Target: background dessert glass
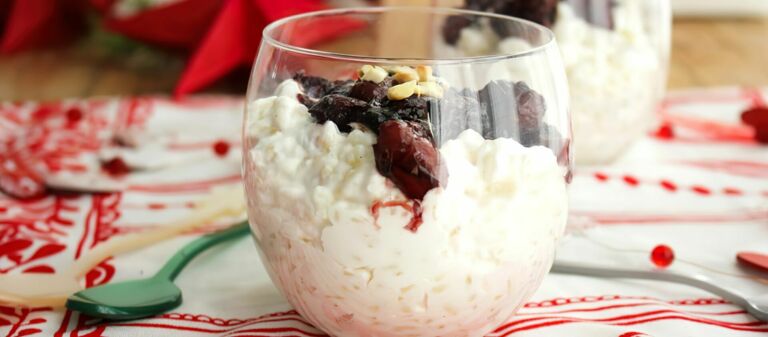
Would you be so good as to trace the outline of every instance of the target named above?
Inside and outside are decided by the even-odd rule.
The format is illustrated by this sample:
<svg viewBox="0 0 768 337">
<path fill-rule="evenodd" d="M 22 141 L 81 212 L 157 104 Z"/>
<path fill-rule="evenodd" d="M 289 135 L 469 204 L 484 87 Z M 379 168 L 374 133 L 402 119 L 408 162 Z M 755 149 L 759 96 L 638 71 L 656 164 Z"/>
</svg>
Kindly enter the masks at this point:
<svg viewBox="0 0 768 337">
<path fill-rule="evenodd" d="M 567 215 L 567 186 L 571 164 L 571 139 L 567 86 L 559 49 L 550 30 L 531 22 L 487 13 L 435 8 L 374 8 L 323 11 L 287 18 L 268 26 L 250 80 L 244 124 L 244 175 L 251 226 L 263 260 L 273 280 L 296 310 L 319 328 L 335 336 L 482 336 L 506 320 L 532 295 L 551 266 L 556 245 L 563 232 Z M 470 56 L 442 42 L 446 20 L 495 25 L 521 41 L 519 50 Z"/>
<path fill-rule="evenodd" d="M 637 140 L 652 127 L 657 106 L 665 90 L 669 55 L 671 16 L 669 0 L 534 0 L 520 1 L 468 0 L 463 4 L 466 8 L 525 18 L 552 28 L 562 51 L 571 93 L 575 149 L 578 164 L 602 164 L 611 162 L 619 157 Z M 518 47 L 517 38 L 511 37 L 512 42 L 505 42 L 509 37 L 502 31 L 488 27 L 478 30 L 470 27 L 461 33 L 453 44 L 470 54 L 483 54 L 494 48 L 500 48 L 502 52 Z"/>
</svg>

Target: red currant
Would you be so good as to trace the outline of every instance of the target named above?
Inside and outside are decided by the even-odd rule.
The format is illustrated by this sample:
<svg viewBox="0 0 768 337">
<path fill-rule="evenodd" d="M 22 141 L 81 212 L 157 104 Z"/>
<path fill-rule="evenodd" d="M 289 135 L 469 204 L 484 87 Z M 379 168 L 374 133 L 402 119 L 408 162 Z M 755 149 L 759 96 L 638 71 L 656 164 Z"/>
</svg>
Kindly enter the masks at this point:
<svg viewBox="0 0 768 337">
<path fill-rule="evenodd" d="M 658 128 L 655 133 L 655 136 L 660 139 L 673 139 L 675 135 L 674 134 L 674 130 L 671 124 L 665 123 Z"/>
<path fill-rule="evenodd" d="M 752 127 L 755 132 L 755 140 L 764 144 L 768 144 L 768 107 L 760 106 L 755 106 L 744 111 L 741 116 L 742 122 Z"/>
<path fill-rule="evenodd" d="M 101 168 L 108 174 L 114 177 L 118 177 L 130 173 L 131 169 L 125 162 L 122 158 L 116 157 L 112 159 L 102 163 Z"/>
<path fill-rule="evenodd" d="M 74 124 L 78 122 L 82 119 L 83 115 L 83 113 L 80 109 L 76 107 L 72 107 L 66 111 L 66 117 L 67 121 L 71 124 Z"/>
<path fill-rule="evenodd" d="M 213 145 L 213 149 L 214 153 L 218 156 L 223 157 L 227 155 L 230 149 L 230 147 L 229 143 L 223 140 L 217 140 Z"/>
<path fill-rule="evenodd" d="M 665 268 L 669 266 L 673 263 L 674 259 L 674 252 L 671 247 L 663 244 L 655 246 L 650 255 L 651 262 L 659 268 Z"/>
</svg>

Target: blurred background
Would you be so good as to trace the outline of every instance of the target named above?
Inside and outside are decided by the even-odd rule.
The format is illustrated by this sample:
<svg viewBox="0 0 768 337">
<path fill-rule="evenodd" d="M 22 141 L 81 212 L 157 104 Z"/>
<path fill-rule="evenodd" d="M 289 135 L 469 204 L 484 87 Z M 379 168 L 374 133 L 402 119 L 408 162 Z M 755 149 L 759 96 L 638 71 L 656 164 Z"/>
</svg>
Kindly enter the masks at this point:
<svg viewBox="0 0 768 337">
<path fill-rule="evenodd" d="M 248 71 L 257 47 L 261 29 L 265 24 L 285 15 L 327 7 L 352 6 L 376 4 L 391 5 L 460 5 L 462 0 L 389 0 L 375 1 L 335 0 L 331 1 L 309 0 L 276 1 L 260 0 L 0 0 L 0 100 L 47 100 L 60 98 L 111 95 L 211 93 L 245 93 Z M 672 52 L 668 88 L 740 85 L 758 86 L 768 83 L 768 42 L 768 0 L 725 0 L 671 0 L 675 18 L 672 36 Z"/>
</svg>

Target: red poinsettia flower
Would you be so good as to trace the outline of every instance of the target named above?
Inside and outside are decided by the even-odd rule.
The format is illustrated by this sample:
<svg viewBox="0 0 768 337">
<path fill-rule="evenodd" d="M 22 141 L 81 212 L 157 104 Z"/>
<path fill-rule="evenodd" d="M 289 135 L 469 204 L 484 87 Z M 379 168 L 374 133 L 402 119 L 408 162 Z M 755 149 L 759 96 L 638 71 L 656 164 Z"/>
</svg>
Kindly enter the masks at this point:
<svg viewBox="0 0 768 337">
<path fill-rule="evenodd" d="M 91 0 L 91 4 L 102 12 L 104 16 L 104 26 L 109 30 L 137 40 L 146 42 L 165 47 L 192 48 L 199 43 L 220 11 L 223 0 L 192 0 L 174 1 L 144 8 L 136 8 L 126 13 L 125 6 L 114 0 Z"/>
<path fill-rule="evenodd" d="M 80 0 L 0 0 L 0 16 L 4 7 L 7 8 L 7 20 L 0 44 L 0 52 L 10 53 L 41 46 L 55 45 L 70 41 L 75 37 L 85 28 L 84 11 L 84 3 Z"/>
</svg>

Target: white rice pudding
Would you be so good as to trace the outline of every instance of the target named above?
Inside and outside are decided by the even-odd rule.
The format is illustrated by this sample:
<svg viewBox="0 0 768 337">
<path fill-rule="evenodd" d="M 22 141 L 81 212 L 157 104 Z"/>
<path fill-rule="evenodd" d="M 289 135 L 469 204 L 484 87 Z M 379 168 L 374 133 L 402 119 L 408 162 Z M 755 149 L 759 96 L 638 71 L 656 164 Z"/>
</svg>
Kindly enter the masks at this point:
<svg viewBox="0 0 768 337">
<path fill-rule="evenodd" d="M 653 119 L 654 108 L 659 98 L 663 69 L 659 51 L 654 47 L 650 35 L 644 26 L 642 8 L 644 0 L 617 0 L 613 12 L 614 28 L 609 29 L 593 25 L 576 15 L 572 6 L 565 1 L 558 4 L 558 15 L 553 30 L 562 53 L 570 87 L 572 121 L 574 133 L 576 160 L 578 164 L 598 164 L 614 161 L 630 145 L 648 131 Z M 500 41 L 491 28 L 486 25 L 480 29 L 472 28 L 463 29 L 455 47 L 466 55 L 482 55 L 495 52 L 512 53 L 530 49 L 530 44 L 518 38 L 508 38 Z M 514 73 L 518 73 L 517 69 L 509 69 Z"/>
<path fill-rule="evenodd" d="M 663 71 L 660 57 L 644 27 L 643 15 L 641 9 L 645 0 L 617 0 L 614 12 L 614 29 L 610 30 L 592 25 L 575 15 L 571 6 L 565 2 L 559 5 L 557 22 L 553 29 L 562 52 L 570 86 L 572 119 L 574 132 L 576 160 L 578 164 L 598 164 L 613 161 L 631 144 L 649 130 L 654 116 L 654 108 L 658 99 Z"/>
<path fill-rule="evenodd" d="M 340 337 L 413 336 L 482 336 L 505 321 L 532 295 L 551 266 L 557 241 L 563 233 L 567 212 L 567 193 L 562 171 L 551 149 L 538 146 L 527 148 L 511 139 L 487 140 L 474 131 L 465 131 L 457 139 L 446 142 L 439 150 L 449 173 L 446 187 L 429 190 L 422 203 L 423 222 L 415 232 L 405 228 L 413 218 L 412 201 L 376 170 L 372 146 L 377 140 L 373 133 L 357 130 L 341 134 L 334 123 L 316 124 L 306 108 L 297 101 L 298 83 L 289 80 L 282 83 L 274 96 L 253 101 L 248 106 L 246 181 L 252 227 L 266 265 L 274 281 L 291 304 L 308 320 L 331 335 Z"/>
</svg>

